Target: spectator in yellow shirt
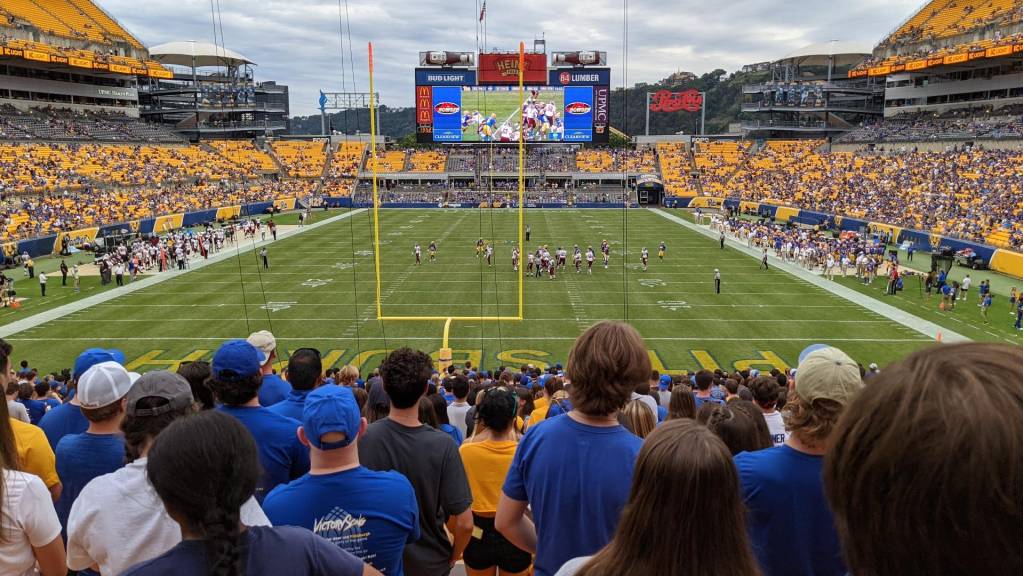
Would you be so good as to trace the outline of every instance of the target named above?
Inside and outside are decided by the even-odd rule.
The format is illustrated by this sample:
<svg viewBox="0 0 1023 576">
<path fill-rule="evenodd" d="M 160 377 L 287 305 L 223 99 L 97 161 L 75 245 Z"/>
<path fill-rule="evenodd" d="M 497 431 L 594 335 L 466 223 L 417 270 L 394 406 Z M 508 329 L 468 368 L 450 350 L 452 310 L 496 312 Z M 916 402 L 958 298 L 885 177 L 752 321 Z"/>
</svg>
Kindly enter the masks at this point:
<svg viewBox="0 0 1023 576">
<path fill-rule="evenodd" d="M 56 470 L 54 453 L 43 431 L 36 426 L 21 421 L 15 418 L 9 418 L 15 441 L 16 449 L 18 455 L 21 471 L 38 476 L 49 490 L 54 501 L 59 498 L 61 491 L 61 484 Z M 6 389 L 12 374 L 10 363 L 10 356 L 13 349 L 11 345 L 0 338 L 0 387 Z"/>
</svg>

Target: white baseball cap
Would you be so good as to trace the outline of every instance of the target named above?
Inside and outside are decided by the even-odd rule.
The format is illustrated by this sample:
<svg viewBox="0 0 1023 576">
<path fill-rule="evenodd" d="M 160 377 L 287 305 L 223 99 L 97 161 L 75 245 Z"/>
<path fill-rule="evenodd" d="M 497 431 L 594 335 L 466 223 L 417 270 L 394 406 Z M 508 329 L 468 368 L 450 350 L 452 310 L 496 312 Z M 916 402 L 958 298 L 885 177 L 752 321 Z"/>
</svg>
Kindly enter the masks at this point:
<svg viewBox="0 0 1023 576">
<path fill-rule="evenodd" d="M 129 392 L 133 383 L 131 376 L 125 368 L 116 362 L 106 361 L 97 364 L 88 369 L 78 380 L 77 390 L 77 397 L 82 408 L 89 409 L 96 409 L 111 405 L 120 400 Z"/>
<path fill-rule="evenodd" d="M 251 333 L 247 339 L 247 342 L 257 349 L 260 355 L 260 364 L 265 364 L 269 358 L 273 355 L 277 347 L 275 338 L 273 334 L 266 330 Z"/>
</svg>

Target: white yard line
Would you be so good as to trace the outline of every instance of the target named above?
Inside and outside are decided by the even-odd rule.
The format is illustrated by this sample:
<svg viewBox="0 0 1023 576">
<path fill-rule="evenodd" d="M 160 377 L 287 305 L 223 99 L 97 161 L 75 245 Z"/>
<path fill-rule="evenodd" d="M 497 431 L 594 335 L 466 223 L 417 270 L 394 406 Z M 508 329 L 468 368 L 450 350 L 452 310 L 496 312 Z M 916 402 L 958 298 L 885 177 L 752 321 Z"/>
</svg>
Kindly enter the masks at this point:
<svg viewBox="0 0 1023 576">
<path fill-rule="evenodd" d="M 918 317 L 898 308 L 814 274 L 798 266 L 790 264 L 777 257 L 769 256 L 769 263 L 776 268 L 863 308 L 935 340 L 940 332 L 943 342 L 968 342 L 969 338 L 934 323 Z M 697 225 L 660 209 L 653 209 L 649 211 L 714 240 L 719 238 L 718 232 Z M 757 260 L 762 256 L 762 251 L 748 246 L 727 236 L 726 245 Z M 723 278 L 722 285 L 728 285 L 728 278 Z M 839 339 L 827 338 L 828 341 L 842 341 Z M 887 341 L 878 338 L 878 342 Z"/>
<path fill-rule="evenodd" d="M 173 269 L 137 280 L 122 287 L 110 289 L 98 294 L 61 306 L 0 326 L 0 338 L 5 338 L 48 322 L 97 305 L 109 302 L 118 298 L 181 276 L 188 273 L 231 258 L 259 247 L 274 244 L 272 240 L 249 242 L 242 240 L 233 248 L 227 248 L 208 259 L 191 261 L 187 270 Z M 309 225 L 278 233 L 278 241 L 360 214 L 367 209 L 356 209 Z"/>
<path fill-rule="evenodd" d="M 810 337 L 788 338 L 746 338 L 702 337 L 645 337 L 644 341 L 682 342 L 686 341 L 699 342 L 713 341 L 736 342 L 811 342 L 825 340 L 831 342 L 890 342 L 894 343 L 915 342 L 930 342 L 929 338 L 832 338 Z M 113 337 L 61 337 L 60 341 L 228 341 L 233 336 L 193 336 L 139 337 L 135 336 Z M 489 340 L 498 341 L 502 340 L 531 341 L 574 341 L 578 336 L 550 337 L 522 336 L 481 337 L 477 336 L 454 337 L 457 340 Z M 314 336 L 291 337 L 278 337 L 277 341 L 356 341 L 356 337 Z M 18 342 L 45 341 L 54 341 L 54 338 L 14 337 L 7 340 Z M 398 340 L 439 341 L 440 337 L 402 337 Z M 383 336 L 362 336 L 360 340 L 384 340 Z"/>
</svg>

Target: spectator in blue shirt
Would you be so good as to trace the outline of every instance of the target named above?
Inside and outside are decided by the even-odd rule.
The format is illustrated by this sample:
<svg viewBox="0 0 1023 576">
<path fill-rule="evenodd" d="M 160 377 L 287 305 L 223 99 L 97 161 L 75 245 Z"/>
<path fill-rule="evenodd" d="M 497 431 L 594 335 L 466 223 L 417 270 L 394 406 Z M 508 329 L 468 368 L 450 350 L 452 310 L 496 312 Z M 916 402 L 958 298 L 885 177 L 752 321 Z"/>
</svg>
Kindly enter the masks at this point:
<svg viewBox="0 0 1023 576">
<path fill-rule="evenodd" d="M 263 472 L 260 482 L 256 489 L 256 497 L 259 502 L 276 486 L 297 478 L 309 471 L 309 457 L 307 448 L 300 443 L 296 434 L 301 422 L 272 412 L 260 405 L 258 394 L 262 377 L 260 352 L 245 340 L 232 340 L 223 344 L 213 357 L 211 379 L 207 382 L 221 406 L 217 409 L 233 416 L 242 422 L 256 440 Z"/>
<path fill-rule="evenodd" d="M 783 445 L 753 452 L 740 452 L 735 458 L 747 511 L 747 524 L 754 552 L 765 576 L 781 576 L 795 574 L 822 576 L 844 576 L 848 571 L 843 561 L 833 518 L 824 496 L 822 477 L 823 460 L 830 444 L 830 435 L 845 407 L 863 387 L 858 365 L 842 351 L 831 347 L 817 347 L 799 362 L 793 394 L 788 397 L 786 427 L 789 434 Z"/>
<path fill-rule="evenodd" d="M 286 399 L 291 390 L 290 384 L 274 372 L 274 368 L 277 358 L 277 346 L 275 337 L 271 332 L 264 330 L 250 334 L 247 340 L 260 354 L 262 381 L 259 391 L 259 404 L 264 407 L 269 407 Z"/>
<path fill-rule="evenodd" d="M 264 500 L 263 509 L 274 526 L 289 525 L 308 529 L 388 575 L 402 576 L 404 546 L 419 539 L 419 511 L 415 492 L 409 480 L 396 471 L 372 471 L 360 465 L 357 440 L 365 431 L 368 422 L 363 419 L 351 388 L 327 385 L 310 392 L 305 399 L 299 438 L 310 450 L 311 469 L 308 474 L 286 485 L 278 486 Z"/>
<path fill-rule="evenodd" d="M 79 399 L 76 392 L 77 384 L 80 377 L 91 367 L 102 362 L 116 362 L 123 365 L 125 359 L 122 351 L 114 349 L 91 348 L 82 352 L 77 358 L 74 365 L 72 376 L 69 382 L 69 393 L 72 397 L 69 401 L 58 407 L 49 410 L 39 422 L 39 427 L 42 428 L 51 446 L 55 450 L 61 438 L 67 435 L 85 432 L 90 423 L 82 413 Z"/>
<path fill-rule="evenodd" d="M 593 326 L 577 339 L 570 353 L 566 370 L 572 409 L 566 414 L 551 417 L 528 429 L 518 446 L 503 487 L 495 518 L 495 528 L 518 548 L 535 554 L 536 576 L 553 576 L 568 559 L 594 554 L 610 541 L 628 496 L 633 470 L 642 441 L 619 424 L 617 414 L 630 399 L 638 384 L 646 382 L 651 373 L 651 364 L 644 341 L 635 329 L 624 323 L 604 321 Z M 532 509 L 532 520 L 526 515 L 527 507 Z"/>
<path fill-rule="evenodd" d="M 287 372 L 288 380 L 291 389 L 288 395 L 284 400 L 273 405 L 269 408 L 272 412 L 301 421 L 306 397 L 314 389 L 323 384 L 321 355 L 318 350 L 311 348 L 300 348 L 292 353 L 289 359 Z"/>
<path fill-rule="evenodd" d="M 133 382 L 128 372 L 117 362 L 107 361 L 94 365 L 81 376 L 78 383 L 78 397 L 83 415 L 89 422 L 87 430 L 80 434 L 67 435 L 60 440 L 55 451 L 57 471 L 63 487 L 60 497 L 55 505 L 65 539 L 68 519 L 72 506 L 83 488 L 96 477 L 116 471 L 124 465 L 125 457 L 124 439 L 119 426 L 125 415 L 125 397 L 131 389 Z"/>
<path fill-rule="evenodd" d="M 19 395 L 17 401 L 23 405 L 28 413 L 32 424 L 38 424 L 47 411 L 47 406 L 44 402 L 34 398 L 35 392 L 34 384 L 24 381 L 19 384 Z"/>
</svg>

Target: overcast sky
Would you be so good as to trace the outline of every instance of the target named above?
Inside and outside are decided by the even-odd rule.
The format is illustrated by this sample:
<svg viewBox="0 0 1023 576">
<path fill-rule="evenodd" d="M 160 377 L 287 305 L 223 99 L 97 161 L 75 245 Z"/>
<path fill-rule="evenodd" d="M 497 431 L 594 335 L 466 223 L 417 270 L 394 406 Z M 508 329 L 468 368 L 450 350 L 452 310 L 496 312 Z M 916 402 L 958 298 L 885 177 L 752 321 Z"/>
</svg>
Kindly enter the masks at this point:
<svg viewBox="0 0 1023 576">
<path fill-rule="evenodd" d="M 615 86 L 656 81 L 680 69 L 701 74 L 719 67 L 731 73 L 745 64 L 771 60 L 810 43 L 838 40 L 863 42 L 871 47 L 919 6 L 922 0 L 863 0 L 839 3 L 828 0 L 629 0 L 628 59 L 623 61 L 623 0 L 490 0 L 487 4 L 487 48 L 514 50 L 521 39 L 530 47 L 534 38 L 545 36 L 548 50 L 607 50 Z M 289 85 L 292 115 L 316 114 L 318 90 L 342 90 L 338 0 L 219 0 L 225 45 L 257 62 L 256 80 L 274 80 Z M 414 94 L 413 73 L 421 50 L 474 51 L 477 47 L 477 0 L 347 0 L 356 72 L 354 84 L 348 68 L 348 30 L 345 35 L 345 90 L 367 91 L 366 44 L 373 41 L 376 57 L 376 87 L 385 105 L 412 106 Z M 210 0 L 97 0 L 148 46 L 176 40 L 213 41 L 214 31 Z"/>
</svg>

